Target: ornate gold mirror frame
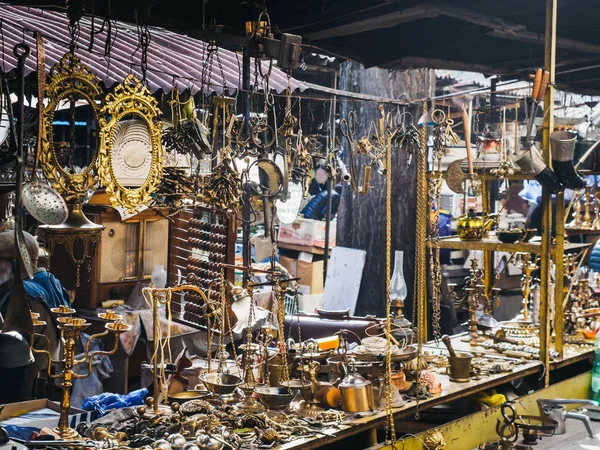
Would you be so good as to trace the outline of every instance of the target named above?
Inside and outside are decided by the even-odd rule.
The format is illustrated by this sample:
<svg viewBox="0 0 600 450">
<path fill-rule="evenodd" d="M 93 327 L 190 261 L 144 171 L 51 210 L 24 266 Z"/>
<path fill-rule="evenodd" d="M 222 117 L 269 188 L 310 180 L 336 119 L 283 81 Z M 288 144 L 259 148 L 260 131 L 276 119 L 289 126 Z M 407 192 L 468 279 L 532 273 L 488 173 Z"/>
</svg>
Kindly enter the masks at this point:
<svg viewBox="0 0 600 450">
<path fill-rule="evenodd" d="M 134 214 L 140 206 L 150 203 L 152 193 L 158 188 L 162 175 L 163 164 L 162 133 L 162 123 L 158 120 L 160 113 L 157 101 L 146 87 L 135 76 L 131 74 L 106 97 L 106 102 L 100 113 L 100 149 L 98 155 L 98 174 L 101 184 L 105 186 L 112 206 L 124 208 L 128 214 Z M 149 172 L 143 184 L 137 188 L 129 188 L 122 185 L 115 175 L 112 156 L 113 148 L 113 137 L 117 124 L 128 115 L 133 115 L 142 120 L 146 123 L 150 137 L 152 151 Z"/>
<path fill-rule="evenodd" d="M 72 204 L 81 204 L 88 192 L 96 187 L 97 181 L 95 174 L 96 161 L 101 140 L 97 140 L 96 151 L 92 159 L 84 170 L 79 173 L 74 173 L 63 168 L 59 162 L 55 150 L 53 128 L 54 117 L 56 108 L 60 101 L 70 97 L 87 101 L 93 111 L 95 121 L 99 123 L 99 112 L 100 108 L 95 100 L 103 93 L 99 85 L 100 80 L 92 73 L 90 68 L 81 62 L 79 58 L 71 53 L 66 53 L 59 62 L 50 69 L 49 82 L 46 86 L 46 96 L 50 102 L 44 109 L 42 134 L 42 149 L 40 157 L 41 166 L 46 177 L 53 187 L 64 197 L 66 202 Z"/>
</svg>

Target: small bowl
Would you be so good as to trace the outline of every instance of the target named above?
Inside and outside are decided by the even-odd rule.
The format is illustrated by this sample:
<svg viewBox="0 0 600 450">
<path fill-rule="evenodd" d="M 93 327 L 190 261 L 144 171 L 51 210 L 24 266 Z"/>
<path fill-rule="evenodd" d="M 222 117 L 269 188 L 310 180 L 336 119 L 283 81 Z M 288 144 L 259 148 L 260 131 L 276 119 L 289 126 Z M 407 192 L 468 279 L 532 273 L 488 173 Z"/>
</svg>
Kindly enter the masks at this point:
<svg viewBox="0 0 600 450">
<path fill-rule="evenodd" d="M 536 236 L 537 232 L 537 228 L 526 228 L 525 230 L 525 234 L 521 240 L 523 242 L 529 242 L 532 238 Z"/>
<path fill-rule="evenodd" d="M 214 394 L 223 395 L 232 394 L 238 386 L 242 384 L 243 380 L 241 378 L 231 374 L 221 373 L 205 373 L 199 377 L 208 390 Z"/>
<path fill-rule="evenodd" d="M 496 231 L 496 235 L 497 239 L 503 243 L 510 244 L 514 243 L 522 239 L 525 234 L 524 230 L 517 228 L 511 229 L 501 229 Z"/>
<path fill-rule="evenodd" d="M 191 400 L 199 400 L 208 398 L 212 395 L 210 391 L 204 390 L 187 390 L 189 391 L 184 391 L 177 393 L 168 395 L 169 402 L 173 403 L 177 403 L 181 404 Z"/>
<path fill-rule="evenodd" d="M 299 391 L 296 389 L 284 387 L 273 387 L 259 386 L 254 390 L 263 404 L 272 410 L 283 410 L 288 407 Z"/>
</svg>

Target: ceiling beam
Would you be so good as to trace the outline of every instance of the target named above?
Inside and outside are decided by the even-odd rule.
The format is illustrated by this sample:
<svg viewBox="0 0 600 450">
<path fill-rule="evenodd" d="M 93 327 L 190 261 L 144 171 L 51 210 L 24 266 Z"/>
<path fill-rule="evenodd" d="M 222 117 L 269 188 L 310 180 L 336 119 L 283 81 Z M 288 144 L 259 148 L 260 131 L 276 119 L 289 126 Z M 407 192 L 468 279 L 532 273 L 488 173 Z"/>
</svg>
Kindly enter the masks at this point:
<svg viewBox="0 0 600 450">
<path fill-rule="evenodd" d="M 419 57 L 404 57 L 385 64 L 385 67 L 388 67 L 396 69 L 411 69 L 420 68 L 441 69 L 445 69 L 463 71 L 472 71 L 487 74 L 505 75 L 514 73 L 515 72 L 502 67 L 500 67 L 474 63 Z"/>
<path fill-rule="evenodd" d="M 400 24 L 438 16 L 439 12 L 438 10 L 427 5 L 417 6 L 381 15 L 351 23 L 304 35 L 304 38 L 315 41 L 322 40 L 334 37 L 338 37 L 347 36 L 383 28 L 393 27 Z"/>
<path fill-rule="evenodd" d="M 321 40 L 336 37 L 348 36 L 378 29 L 394 27 L 400 24 L 430 18 L 434 18 L 441 15 L 474 24 L 491 30 L 488 35 L 499 38 L 540 45 L 544 45 L 544 34 L 528 30 L 526 26 L 510 22 L 503 19 L 464 8 L 454 6 L 444 1 L 433 1 L 425 4 L 377 16 L 306 35 L 306 39 Z M 600 45 L 564 38 L 557 38 L 557 48 L 596 54 L 600 54 Z"/>
</svg>

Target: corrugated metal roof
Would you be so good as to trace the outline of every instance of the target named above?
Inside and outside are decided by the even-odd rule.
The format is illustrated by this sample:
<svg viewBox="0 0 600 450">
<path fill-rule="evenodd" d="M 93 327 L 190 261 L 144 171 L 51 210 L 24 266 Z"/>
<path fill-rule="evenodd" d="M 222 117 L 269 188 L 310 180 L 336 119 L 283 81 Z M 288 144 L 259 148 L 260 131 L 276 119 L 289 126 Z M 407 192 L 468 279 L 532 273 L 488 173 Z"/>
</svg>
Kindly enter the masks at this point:
<svg viewBox="0 0 600 450">
<path fill-rule="evenodd" d="M 36 59 L 35 40 L 31 32 L 40 31 L 45 39 L 46 70 L 59 61 L 69 47 L 68 19 L 64 13 L 0 3 L 0 65 L 6 72 L 16 68 L 16 60 L 12 51 L 15 44 L 25 42 L 32 48 L 32 56 L 26 60 L 27 75 L 36 69 Z M 194 94 L 201 89 L 202 72 L 206 57 L 208 43 L 160 28 L 150 27 L 151 41 L 148 50 L 148 68 L 146 77 L 151 91 L 162 90 L 169 93 L 175 84 L 180 92 L 190 88 Z M 94 47 L 91 53 L 87 51 L 90 42 L 91 18 L 85 17 L 80 20 L 80 33 L 75 52 L 108 87 L 123 80 L 131 72 L 141 79 L 141 51 L 138 47 L 137 26 L 121 22 L 113 22 L 113 44 L 109 58 L 104 56 L 104 47 L 107 36 L 106 30 L 94 36 Z M 231 93 L 241 87 L 242 56 L 222 48 L 217 51 L 223 67 L 224 80 L 215 61 L 211 77 L 211 90 L 220 95 L 225 84 Z M 286 90 L 288 83 L 287 74 L 273 66 L 269 83 L 270 88 L 280 93 Z M 291 83 L 292 90 L 302 90 L 307 89 L 301 82 L 292 78 Z M 262 60 L 264 74 L 268 69 L 268 62 Z M 96 20 L 96 29 L 100 28 L 101 20 Z"/>
</svg>

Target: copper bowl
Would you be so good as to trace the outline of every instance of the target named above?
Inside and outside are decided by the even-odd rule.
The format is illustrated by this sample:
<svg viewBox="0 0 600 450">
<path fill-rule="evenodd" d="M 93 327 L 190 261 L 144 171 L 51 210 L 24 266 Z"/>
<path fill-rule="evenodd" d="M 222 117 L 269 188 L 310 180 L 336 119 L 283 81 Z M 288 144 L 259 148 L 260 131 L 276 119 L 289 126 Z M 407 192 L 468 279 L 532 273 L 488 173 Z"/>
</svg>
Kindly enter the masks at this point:
<svg viewBox="0 0 600 450">
<path fill-rule="evenodd" d="M 202 382 L 211 393 L 221 395 L 227 395 L 233 393 L 238 386 L 242 384 L 243 380 L 241 378 L 231 374 L 221 373 L 205 373 L 199 377 Z"/>
<path fill-rule="evenodd" d="M 299 391 L 296 389 L 285 387 L 277 387 L 257 386 L 255 391 L 262 403 L 270 409 L 273 410 L 282 410 L 288 407 Z"/>
</svg>

